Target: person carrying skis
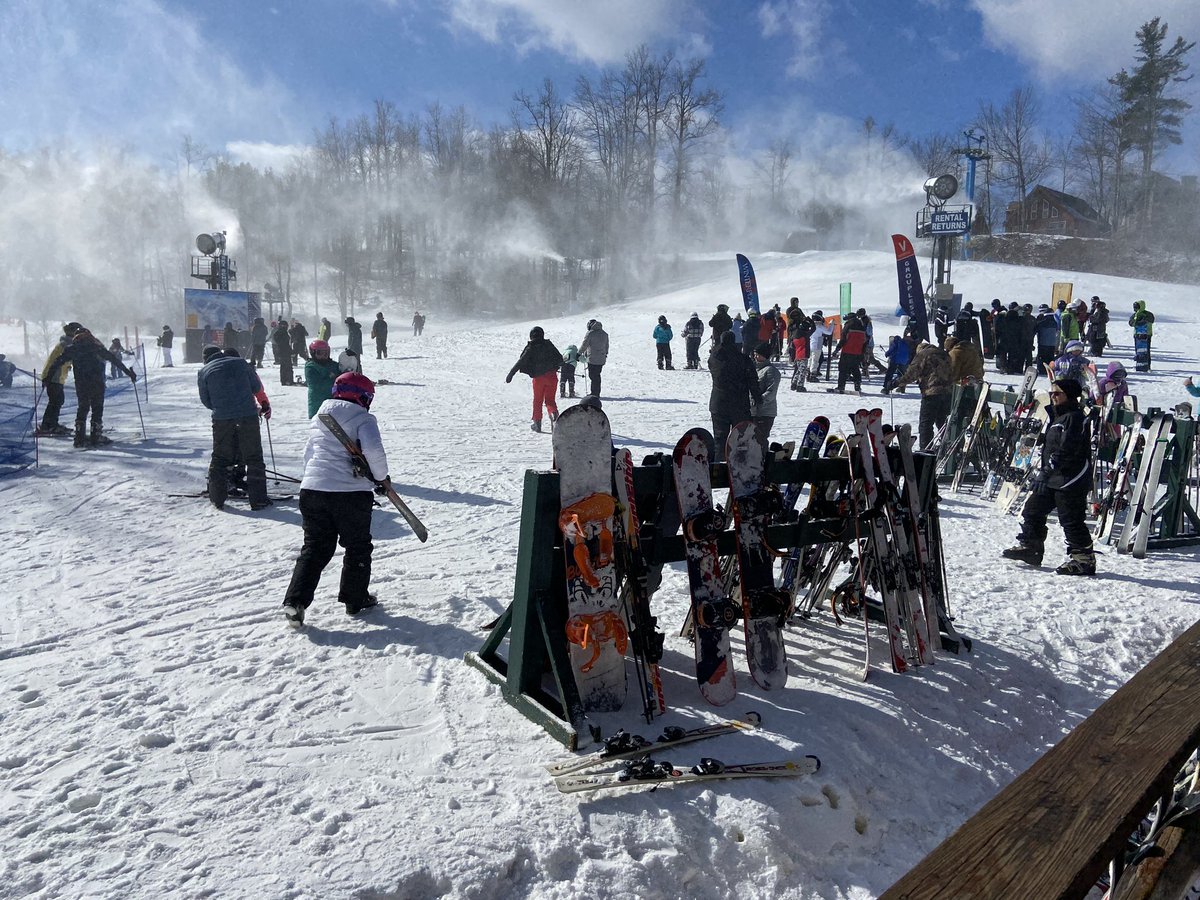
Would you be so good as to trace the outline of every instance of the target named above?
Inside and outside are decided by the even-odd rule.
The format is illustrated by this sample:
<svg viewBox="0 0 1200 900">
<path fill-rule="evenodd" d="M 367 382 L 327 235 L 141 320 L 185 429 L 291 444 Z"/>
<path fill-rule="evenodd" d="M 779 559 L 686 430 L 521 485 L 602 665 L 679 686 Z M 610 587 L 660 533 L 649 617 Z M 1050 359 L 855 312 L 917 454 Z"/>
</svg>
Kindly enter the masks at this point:
<svg viewBox="0 0 1200 900">
<path fill-rule="evenodd" d="M 370 337 L 376 341 L 377 359 L 387 359 L 387 343 L 388 325 L 382 312 L 378 312 L 370 333 Z"/>
<path fill-rule="evenodd" d="M 867 342 L 866 332 L 857 316 L 852 314 L 846 319 L 841 338 L 833 350 L 835 356 L 839 356 L 838 365 L 838 386 L 831 392 L 844 393 L 847 380 L 852 380 L 856 393 L 861 393 L 862 364 Z"/>
<path fill-rule="evenodd" d="M 726 441 L 733 424 L 751 419 L 753 414 L 752 402 L 757 405 L 764 401 L 754 363 L 739 350 L 731 331 L 722 334 L 720 344 L 708 358 L 708 367 L 712 380 L 709 408 L 713 426 L 714 446 L 714 461 L 724 461 Z"/>
<path fill-rule="evenodd" d="M 761 398 L 752 404 L 753 421 L 759 426 L 762 441 L 767 442 L 778 410 L 777 403 L 777 394 L 781 379 L 780 371 L 770 360 L 773 349 L 769 341 L 761 342 L 754 350 L 754 361 Z"/>
<path fill-rule="evenodd" d="M 353 350 L 357 356 L 361 357 L 363 350 L 363 343 L 362 326 L 352 317 L 348 317 L 344 319 L 344 323 L 347 327 L 347 348 Z"/>
<path fill-rule="evenodd" d="M 332 431 L 317 416 L 312 418 L 303 457 L 304 465 L 299 501 L 304 537 L 283 602 L 284 617 L 291 626 L 301 628 L 325 567 L 331 562 L 339 542 L 345 550 L 338 594 L 347 614 L 353 616 L 377 605 L 377 598 L 369 592 L 373 548 L 371 531 L 372 491 L 385 490 L 390 484 L 388 464 L 377 420 L 370 412 L 375 386 L 369 379 L 359 373 L 344 373 L 334 382 L 333 396 L 323 402 L 318 413 L 331 415 L 347 436 L 361 448 L 366 464 L 356 461 Z"/>
<path fill-rule="evenodd" d="M 575 383 L 576 368 L 579 362 L 579 355 L 577 345 L 571 344 L 565 350 L 559 368 L 559 397 L 564 398 L 576 398 Z"/>
<path fill-rule="evenodd" d="M 918 383 L 922 398 L 919 414 L 919 437 L 921 449 L 929 449 L 933 442 L 935 431 L 944 425 L 950 413 L 952 383 L 949 356 L 944 350 L 924 341 L 917 349 L 912 361 L 894 386 L 902 390 L 909 383 Z"/>
<path fill-rule="evenodd" d="M 711 338 L 715 350 L 719 344 L 721 334 L 732 329 L 732 320 L 728 313 L 729 306 L 725 304 L 719 304 L 716 312 L 709 320 L 708 325 L 712 333 Z"/>
<path fill-rule="evenodd" d="M 1082 389 L 1076 380 L 1054 380 L 1050 391 L 1051 417 L 1044 432 L 1040 466 L 1032 476 L 1033 485 L 1022 512 L 1022 525 L 1015 545 L 1002 551 L 1002 556 L 1036 566 L 1041 566 L 1047 534 L 1047 518 L 1052 511 L 1056 511 L 1066 542 L 1068 558 L 1055 572 L 1062 575 L 1091 576 L 1095 574 L 1096 563 L 1091 534 L 1085 523 L 1087 496 L 1091 486 L 1091 440 L 1089 423 L 1079 404 Z"/>
<path fill-rule="evenodd" d="M 697 312 L 693 312 L 684 327 L 683 334 L 685 338 L 686 362 L 686 369 L 700 369 L 700 357 L 699 353 L 704 331 L 704 325 Z"/>
<path fill-rule="evenodd" d="M 271 331 L 261 316 L 255 318 L 250 329 L 251 335 L 251 356 L 250 361 L 252 366 L 257 369 L 262 367 L 266 344 Z"/>
<path fill-rule="evenodd" d="M 315 416 L 322 403 L 331 396 L 334 382 L 342 372 L 338 362 L 331 359 L 331 348 L 325 340 L 314 340 L 308 347 L 310 357 L 304 367 L 304 378 L 307 388 L 307 397 L 308 415 L 310 419 Z"/>
<path fill-rule="evenodd" d="M 601 397 L 601 375 L 609 350 L 609 336 L 604 330 L 600 321 L 593 319 L 588 322 L 586 335 L 579 347 L 580 357 L 587 357 L 589 385 L 589 393 L 597 397 Z"/>
<path fill-rule="evenodd" d="M 228 492 L 228 470 L 238 462 L 246 467 L 246 488 L 252 510 L 264 509 L 272 504 L 267 494 L 265 465 L 259 427 L 259 417 L 269 421 L 271 407 L 261 381 L 251 364 L 236 355 L 224 355 L 219 347 L 211 346 L 204 350 L 204 364 L 196 377 L 201 403 L 212 412 L 213 446 L 208 472 L 207 487 L 209 501 L 219 510 L 223 509 Z"/>
<path fill-rule="evenodd" d="M 531 329 L 528 341 L 517 361 L 507 375 L 505 381 L 510 384 L 518 371 L 531 376 L 533 392 L 533 412 L 531 430 L 542 433 L 543 405 L 549 414 L 552 426 L 559 416 L 555 398 L 557 375 L 563 357 L 553 343 L 545 338 L 544 331 L 539 325 Z"/>
<path fill-rule="evenodd" d="M 73 365 L 77 404 L 74 437 L 74 447 L 109 445 L 111 440 L 103 435 L 103 415 L 106 387 L 105 362 L 136 383 L 137 375 L 126 366 L 117 355 L 108 350 L 85 328 L 78 326 L 69 343 L 55 361 L 48 366 L 43 379 L 43 387 L 49 389 L 59 369 Z M 90 439 L 86 431 L 89 414 L 91 421 Z"/>
<path fill-rule="evenodd" d="M 657 366 L 659 370 L 673 370 L 670 343 L 673 337 L 672 330 L 665 315 L 660 315 L 652 336 L 656 344 Z"/>
</svg>

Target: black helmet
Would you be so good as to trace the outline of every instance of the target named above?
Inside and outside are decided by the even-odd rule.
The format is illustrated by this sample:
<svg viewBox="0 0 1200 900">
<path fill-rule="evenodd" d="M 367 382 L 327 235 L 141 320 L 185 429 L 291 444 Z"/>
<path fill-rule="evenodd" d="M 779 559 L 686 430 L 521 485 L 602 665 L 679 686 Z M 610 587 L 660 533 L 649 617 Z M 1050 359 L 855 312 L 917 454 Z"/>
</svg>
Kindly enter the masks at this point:
<svg viewBox="0 0 1200 900">
<path fill-rule="evenodd" d="M 719 304 L 717 308 L 718 312 L 727 312 L 729 307 L 725 304 Z"/>
<path fill-rule="evenodd" d="M 73 336 L 83 328 L 82 324 L 77 322 L 69 322 L 64 325 L 63 328 L 64 333 L 68 336 Z"/>
<path fill-rule="evenodd" d="M 544 331 L 542 327 L 538 326 L 534 326 L 531 330 L 529 335 L 531 340 L 540 340 L 544 338 Z"/>
<path fill-rule="evenodd" d="M 658 318 L 658 323 L 661 324 L 666 324 L 667 322 L 667 317 L 664 315 L 660 315 Z"/>
</svg>

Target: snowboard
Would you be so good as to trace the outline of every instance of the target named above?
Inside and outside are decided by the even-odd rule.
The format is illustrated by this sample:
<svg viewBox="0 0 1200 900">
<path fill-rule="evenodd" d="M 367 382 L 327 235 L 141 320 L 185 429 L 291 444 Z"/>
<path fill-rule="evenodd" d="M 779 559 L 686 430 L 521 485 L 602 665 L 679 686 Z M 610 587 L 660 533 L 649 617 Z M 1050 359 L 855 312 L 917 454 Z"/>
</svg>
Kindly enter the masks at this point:
<svg viewBox="0 0 1200 900">
<path fill-rule="evenodd" d="M 1151 351 L 1150 336 L 1145 333 L 1139 333 L 1135 330 L 1134 339 L 1135 361 L 1135 370 L 1141 372 L 1148 372 L 1151 368 Z"/>
<path fill-rule="evenodd" d="M 614 520 L 617 504 L 612 492 L 612 444 L 608 419 L 602 410 L 586 406 L 574 406 L 562 411 L 552 433 L 554 464 L 560 478 L 560 510 L 558 523 L 563 539 L 567 604 L 566 639 L 583 711 L 618 711 L 625 702 L 627 690 L 624 656 L 628 645 L 628 633 L 616 588 L 617 576 L 614 549 Z"/>
<path fill-rule="evenodd" d="M 782 499 L 777 489 L 766 480 L 765 442 L 757 424 L 749 420 L 733 426 L 725 446 L 734 515 L 738 567 L 748 665 L 754 681 L 765 690 L 784 688 L 789 674 L 782 629 L 790 601 L 789 595 L 776 587 L 774 577 L 774 553 L 766 542 L 766 529 L 773 515 L 782 509 Z"/>
<path fill-rule="evenodd" d="M 715 705 L 728 704 L 736 695 L 735 674 L 731 659 L 729 629 L 739 616 L 737 608 L 721 588 L 720 560 L 715 538 L 724 528 L 724 515 L 713 506 L 710 470 L 713 442 L 710 432 L 696 427 L 684 434 L 675 447 L 673 458 L 675 490 L 683 527 L 686 560 L 691 594 L 691 616 L 695 623 L 694 640 L 697 682 L 704 699 Z"/>
<path fill-rule="evenodd" d="M 789 595 L 789 607 L 794 606 L 796 577 L 800 568 L 801 561 L 806 554 L 815 555 L 821 545 L 815 547 L 797 547 L 790 551 L 781 566 L 780 585 Z M 819 454 L 828 433 L 830 422 L 826 416 L 817 416 L 809 423 L 799 445 L 801 459 L 807 454 L 815 457 Z M 802 485 L 789 485 L 784 497 L 784 509 L 786 514 L 790 515 L 799 498 Z M 823 489 L 824 485 L 814 484 L 810 487 L 810 496 Z"/>
</svg>

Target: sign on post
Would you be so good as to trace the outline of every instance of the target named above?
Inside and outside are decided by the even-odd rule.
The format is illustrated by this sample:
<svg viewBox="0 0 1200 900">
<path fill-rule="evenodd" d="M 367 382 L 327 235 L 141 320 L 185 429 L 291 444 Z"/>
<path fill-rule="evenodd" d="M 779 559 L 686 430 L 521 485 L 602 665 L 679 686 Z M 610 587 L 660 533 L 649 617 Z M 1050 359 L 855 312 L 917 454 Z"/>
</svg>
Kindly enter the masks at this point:
<svg viewBox="0 0 1200 900">
<path fill-rule="evenodd" d="M 930 216 L 930 228 L 929 233 L 933 235 L 967 233 L 970 229 L 970 210 L 962 210 L 948 211 L 942 210 L 932 212 Z"/>
</svg>

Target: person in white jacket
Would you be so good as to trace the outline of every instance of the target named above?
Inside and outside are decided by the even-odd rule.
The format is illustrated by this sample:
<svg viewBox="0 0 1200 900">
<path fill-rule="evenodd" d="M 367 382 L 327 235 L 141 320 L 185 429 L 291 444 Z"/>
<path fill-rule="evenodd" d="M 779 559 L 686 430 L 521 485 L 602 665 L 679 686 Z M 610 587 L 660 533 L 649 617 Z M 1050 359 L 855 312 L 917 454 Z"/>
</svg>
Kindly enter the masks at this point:
<svg viewBox="0 0 1200 900">
<path fill-rule="evenodd" d="M 285 617 L 293 627 L 303 626 L 306 608 L 311 605 L 321 574 L 332 558 L 339 541 L 345 550 L 338 598 L 350 616 L 376 605 L 376 598 L 368 593 L 372 553 L 371 518 L 374 489 L 389 484 L 388 465 L 377 421 L 369 411 L 374 393 L 374 382 L 359 373 L 346 372 L 335 379 L 332 398 L 324 401 L 312 421 L 304 453 L 304 469 L 300 487 L 299 505 L 303 521 L 304 539 L 283 604 Z M 329 413 L 363 452 L 368 472 L 319 418 L 322 413 Z"/>
</svg>

